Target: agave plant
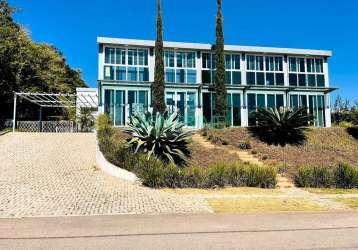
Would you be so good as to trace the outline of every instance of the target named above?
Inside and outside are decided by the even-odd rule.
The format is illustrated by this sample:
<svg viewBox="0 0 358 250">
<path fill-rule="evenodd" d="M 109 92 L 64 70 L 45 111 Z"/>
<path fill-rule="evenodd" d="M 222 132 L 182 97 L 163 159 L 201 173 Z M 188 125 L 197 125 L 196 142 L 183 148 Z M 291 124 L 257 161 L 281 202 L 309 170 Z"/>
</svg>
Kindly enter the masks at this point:
<svg viewBox="0 0 358 250">
<path fill-rule="evenodd" d="M 300 143 L 305 140 L 305 136 L 304 131 L 309 124 L 309 123 L 313 121 L 313 116 L 307 113 L 307 108 L 299 108 L 295 109 L 283 108 L 278 109 L 276 108 L 260 108 L 252 114 L 256 120 L 256 127 L 252 127 L 251 130 L 253 134 L 257 136 L 261 139 L 265 141 L 270 143 L 279 144 L 283 145 L 287 143 Z"/>
<path fill-rule="evenodd" d="M 130 117 L 129 127 L 124 131 L 132 136 L 128 143 L 135 150 L 136 154 L 138 151 L 147 153 L 148 159 L 153 155 L 165 162 L 170 162 L 176 165 L 185 165 L 191 152 L 188 147 L 188 140 L 191 134 L 191 131 L 183 132 L 184 123 L 179 121 L 179 113 L 175 112 L 170 115 L 166 112 L 163 114 L 157 113 L 155 117 L 149 112 L 144 113 L 136 113 Z"/>
</svg>

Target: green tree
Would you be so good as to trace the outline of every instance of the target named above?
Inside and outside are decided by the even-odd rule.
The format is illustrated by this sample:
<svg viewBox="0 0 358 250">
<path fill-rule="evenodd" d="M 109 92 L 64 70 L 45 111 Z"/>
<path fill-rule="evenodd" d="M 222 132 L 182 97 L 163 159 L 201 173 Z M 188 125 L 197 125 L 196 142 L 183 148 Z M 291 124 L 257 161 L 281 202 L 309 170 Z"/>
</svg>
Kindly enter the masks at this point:
<svg viewBox="0 0 358 250">
<path fill-rule="evenodd" d="M 13 101 L 13 92 L 38 92 L 71 93 L 75 92 L 76 87 L 86 87 L 85 83 L 81 78 L 81 71 L 72 69 L 67 63 L 61 52 L 51 45 L 33 42 L 27 32 L 17 23 L 13 20 L 13 15 L 16 11 L 16 8 L 10 6 L 6 0 L 0 0 L 0 118 L 11 118 Z M 35 117 L 37 107 L 31 107 L 31 105 L 22 105 L 18 104 L 19 114 L 26 115 L 29 119 Z M 58 110 L 53 110 L 53 112 L 58 112 Z"/>
<path fill-rule="evenodd" d="M 217 0 L 217 5 L 216 28 L 216 44 L 215 48 L 216 68 L 215 80 L 216 102 L 216 114 L 222 118 L 226 117 L 226 109 L 227 107 L 226 98 L 227 92 L 226 94 L 225 77 L 225 69 L 224 46 L 223 24 L 222 5 L 222 0 Z"/>
<path fill-rule="evenodd" d="M 155 71 L 154 82 L 152 86 L 152 94 L 153 114 L 160 113 L 164 113 L 166 109 L 164 93 L 165 89 L 164 76 L 164 64 L 163 39 L 162 22 L 161 9 L 161 4 L 160 0 L 157 0 L 157 36 L 155 44 Z"/>
</svg>

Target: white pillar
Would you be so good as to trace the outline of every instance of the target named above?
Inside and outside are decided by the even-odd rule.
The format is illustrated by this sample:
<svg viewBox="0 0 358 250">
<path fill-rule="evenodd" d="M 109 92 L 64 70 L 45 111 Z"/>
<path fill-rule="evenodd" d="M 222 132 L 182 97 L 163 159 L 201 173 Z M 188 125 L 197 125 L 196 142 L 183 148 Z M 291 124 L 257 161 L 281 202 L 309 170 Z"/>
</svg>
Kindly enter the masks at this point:
<svg viewBox="0 0 358 250">
<path fill-rule="evenodd" d="M 325 103 L 324 101 L 325 107 L 325 127 L 331 127 L 331 117 L 330 100 L 330 96 L 331 95 L 327 94 L 325 96 Z"/>
<path fill-rule="evenodd" d="M 247 107 L 243 108 L 242 106 L 241 108 L 241 126 L 244 127 L 248 127 L 248 111 Z"/>
<path fill-rule="evenodd" d="M 17 96 L 15 92 L 14 94 L 14 101 L 13 116 L 13 132 L 15 132 L 16 124 L 16 110 L 17 100 Z"/>
<path fill-rule="evenodd" d="M 289 67 L 288 56 L 284 56 L 283 64 L 284 80 L 284 86 L 289 86 Z"/>
</svg>

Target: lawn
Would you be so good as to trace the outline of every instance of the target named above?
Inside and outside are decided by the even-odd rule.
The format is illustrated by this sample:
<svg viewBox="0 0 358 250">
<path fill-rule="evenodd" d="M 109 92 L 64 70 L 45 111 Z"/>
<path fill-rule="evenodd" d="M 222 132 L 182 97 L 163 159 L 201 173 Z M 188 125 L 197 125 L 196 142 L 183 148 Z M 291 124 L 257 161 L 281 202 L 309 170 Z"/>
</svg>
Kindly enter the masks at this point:
<svg viewBox="0 0 358 250">
<path fill-rule="evenodd" d="M 301 199 L 284 199 L 278 198 L 280 199 L 208 199 L 208 203 L 213 209 L 217 213 L 246 213 L 269 212 L 282 212 L 305 211 L 326 211 L 326 209 L 322 207 L 315 203 Z"/>
<path fill-rule="evenodd" d="M 338 162 L 344 161 L 356 166 L 358 159 L 358 140 L 348 133 L 345 128 L 335 127 L 330 128 L 313 128 L 306 131 L 307 141 L 301 145 L 287 145 L 283 146 L 275 145 L 269 145 L 261 141 L 250 134 L 246 128 L 234 128 L 219 130 L 211 130 L 211 132 L 214 136 L 222 138 L 225 141 L 230 144 L 231 147 L 236 147 L 240 142 L 249 141 L 252 148 L 250 152 L 255 154 L 257 158 L 269 164 L 280 165 L 284 164 L 287 165 L 287 171 L 290 177 L 296 172 L 298 167 L 304 165 L 315 165 L 332 166 Z"/>
<path fill-rule="evenodd" d="M 331 188 L 306 188 L 303 190 L 305 190 L 311 193 L 326 195 L 344 194 L 358 194 L 358 189 L 349 189 Z"/>
<path fill-rule="evenodd" d="M 341 202 L 343 203 L 350 208 L 354 209 L 358 209 L 358 198 L 338 198 L 334 200 L 338 201 L 336 202 Z"/>
<path fill-rule="evenodd" d="M 244 187 L 227 187 L 227 188 L 205 189 L 188 188 L 178 189 L 172 189 L 166 188 L 161 190 L 168 192 L 174 193 L 182 195 L 197 195 L 210 196 L 231 195 L 280 195 L 284 194 L 283 192 L 278 189 L 264 189 L 260 188 Z"/>
</svg>

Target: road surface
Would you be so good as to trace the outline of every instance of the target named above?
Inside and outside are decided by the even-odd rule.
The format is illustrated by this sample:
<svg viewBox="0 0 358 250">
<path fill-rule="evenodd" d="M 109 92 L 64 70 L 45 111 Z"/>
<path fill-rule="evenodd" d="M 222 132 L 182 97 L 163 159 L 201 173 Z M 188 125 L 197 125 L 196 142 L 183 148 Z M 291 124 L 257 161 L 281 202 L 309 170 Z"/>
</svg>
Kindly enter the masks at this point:
<svg viewBox="0 0 358 250">
<path fill-rule="evenodd" d="M 270 214 L 224 215 L 207 214 L 177 215 L 126 215 L 104 216 L 83 216 L 7 219 L 0 219 L 0 249 L 358 249 L 358 213 L 350 212 L 327 212 L 325 213 L 292 213 Z"/>
</svg>

